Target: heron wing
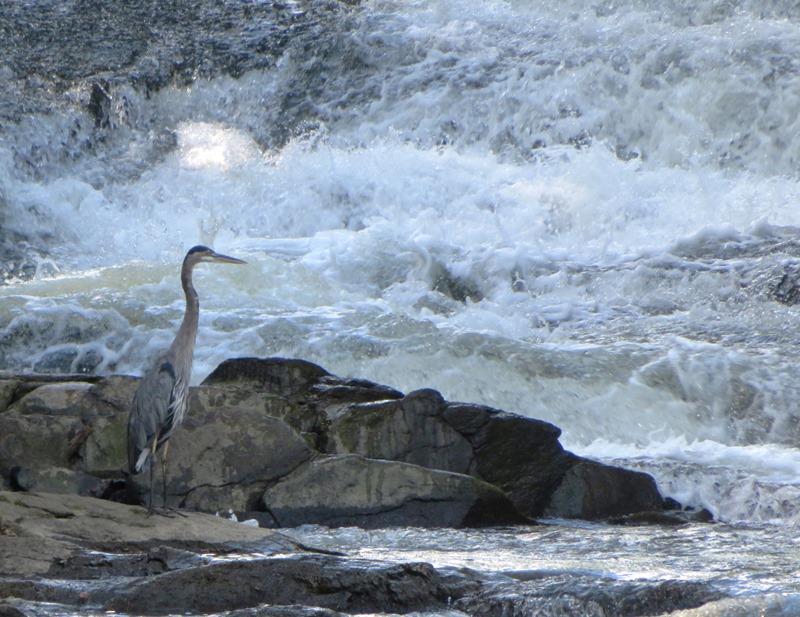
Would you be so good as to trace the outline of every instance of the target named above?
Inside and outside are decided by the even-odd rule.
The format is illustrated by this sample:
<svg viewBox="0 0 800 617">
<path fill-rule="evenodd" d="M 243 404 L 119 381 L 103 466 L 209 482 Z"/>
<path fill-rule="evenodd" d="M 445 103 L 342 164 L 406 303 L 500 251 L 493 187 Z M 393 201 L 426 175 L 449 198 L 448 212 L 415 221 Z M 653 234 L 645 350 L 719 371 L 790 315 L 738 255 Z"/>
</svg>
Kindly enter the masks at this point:
<svg viewBox="0 0 800 617">
<path fill-rule="evenodd" d="M 166 360 L 159 363 L 145 375 L 134 396 L 128 422 L 128 464 L 130 473 L 138 473 L 142 470 L 153 447 L 154 440 L 158 439 L 158 445 L 168 438 L 174 427 L 176 419 L 176 389 L 179 384 L 172 363 Z"/>
</svg>

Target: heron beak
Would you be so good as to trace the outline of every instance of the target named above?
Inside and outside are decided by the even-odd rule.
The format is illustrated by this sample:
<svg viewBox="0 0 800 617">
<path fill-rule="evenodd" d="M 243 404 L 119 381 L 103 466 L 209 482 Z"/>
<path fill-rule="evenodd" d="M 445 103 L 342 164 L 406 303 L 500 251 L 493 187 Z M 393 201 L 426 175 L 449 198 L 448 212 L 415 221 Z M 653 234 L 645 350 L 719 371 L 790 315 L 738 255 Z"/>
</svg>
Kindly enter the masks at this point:
<svg viewBox="0 0 800 617">
<path fill-rule="evenodd" d="M 210 255 L 211 259 L 216 262 L 236 264 L 244 264 L 248 263 L 243 260 L 233 257 L 217 253 L 212 253 L 214 254 Z"/>
</svg>

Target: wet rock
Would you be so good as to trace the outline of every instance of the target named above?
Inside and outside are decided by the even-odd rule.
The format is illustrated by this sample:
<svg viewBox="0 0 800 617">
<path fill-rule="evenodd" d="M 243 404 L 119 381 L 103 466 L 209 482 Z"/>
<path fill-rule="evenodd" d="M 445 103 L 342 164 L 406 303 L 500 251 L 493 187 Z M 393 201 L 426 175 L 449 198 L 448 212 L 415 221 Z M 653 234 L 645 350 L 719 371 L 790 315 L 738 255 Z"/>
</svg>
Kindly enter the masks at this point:
<svg viewBox="0 0 800 617">
<path fill-rule="evenodd" d="M 607 615 L 632 616 L 666 614 L 720 600 L 724 595 L 707 583 L 680 581 L 621 581 L 579 572 L 527 571 L 487 576 L 467 569 L 437 569 L 425 563 L 386 563 L 323 553 L 297 544 L 277 532 L 240 525 L 218 517 L 189 512 L 175 517 L 148 515 L 144 509 L 73 495 L 0 492 L 0 596 L 7 599 L 2 609 L 10 615 L 29 614 L 49 602 L 47 615 L 113 611 L 122 614 L 194 614 L 323 617 L 358 613 L 395 614 L 419 613 L 520 616 L 534 614 Z"/>
<path fill-rule="evenodd" d="M 663 500 L 658 491 L 654 479 L 647 474 L 611 466 L 587 460 L 583 460 L 571 466 L 566 472 L 557 488 L 550 497 L 543 514 L 549 517 L 594 520 L 644 511 L 657 511 L 663 507 Z"/>
<path fill-rule="evenodd" d="M 784 265 L 784 272 L 772 273 L 777 275 L 777 283 L 773 283 L 772 294 L 777 301 L 790 306 L 796 305 L 800 303 L 800 263 L 794 262 L 789 262 Z"/>
<path fill-rule="evenodd" d="M 9 405 L 12 401 L 15 394 L 21 382 L 17 379 L 2 379 L 0 382 L 0 413 L 2 413 Z"/>
<path fill-rule="evenodd" d="M 608 518 L 607 522 L 611 524 L 622 525 L 653 525 L 672 526 L 683 525 L 691 523 L 710 523 L 714 522 L 713 514 L 705 508 L 692 508 L 682 509 L 678 508 L 661 511 L 645 511 Z"/>
<path fill-rule="evenodd" d="M 368 528 L 411 524 L 427 527 L 451 527 L 517 524 L 528 522 L 499 489 L 470 476 L 429 469 L 407 463 L 369 459 L 356 455 L 340 455 L 315 459 L 282 480 L 264 493 L 264 505 L 280 525 L 289 527 L 310 523 L 334 526 L 355 525 Z"/>
<path fill-rule="evenodd" d="M 0 617 L 27 617 L 25 613 L 21 610 L 10 604 L 2 603 L 0 606 Z"/>
<path fill-rule="evenodd" d="M 178 570 L 130 584 L 120 585 L 96 598 L 106 610 L 138 614 L 178 612 L 207 613 L 268 604 L 285 606 L 300 604 L 351 613 L 401 613 L 444 608 L 452 592 L 446 581 L 430 564 L 414 563 L 396 565 L 379 562 L 358 561 L 329 556 L 302 555 L 288 558 L 239 561 L 212 564 L 200 570 Z"/>
<path fill-rule="evenodd" d="M 444 419 L 469 440 L 474 452 L 476 475 L 505 491 L 523 514 L 532 518 L 542 515 L 551 495 L 566 472 L 579 458 L 565 451 L 558 440 L 561 430 L 549 423 L 507 413 L 479 405 L 449 404 L 443 413 Z"/>
<path fill-rule="evenodd" d="M 48 352 L 34 365 L 33 370 L 38 373 L 67 373 L 71 372 L 71 368 L 78 355 L 77 349 L 72 348 Z"/>
<path fill-rule="evenodd" d="M 505 617 L 525 617 L 536 614 L 557 615 L 579 615 L 586 617 L 661 615 L 677 610 L 697 607 L 724 597 L 721 593 L 708 584 L 681 581 L 629 582 L 591 579 L 578 580 L 573 576 L 563 577 L 544 577 L 538 581 L 494 585 L 454 602 L 452 607 L 468 614 L 501 615 Z"/>
<path fill-rule="evenodd" d="M 309 607 L 297 605 L 288 605 L 286 606 L 263 606 L 253 609 L 245 609 L 232 611 L 224 613 L 224 617 L 348 617 L 344 614 L 334 610 L 317 607 Z"/>
</svg>

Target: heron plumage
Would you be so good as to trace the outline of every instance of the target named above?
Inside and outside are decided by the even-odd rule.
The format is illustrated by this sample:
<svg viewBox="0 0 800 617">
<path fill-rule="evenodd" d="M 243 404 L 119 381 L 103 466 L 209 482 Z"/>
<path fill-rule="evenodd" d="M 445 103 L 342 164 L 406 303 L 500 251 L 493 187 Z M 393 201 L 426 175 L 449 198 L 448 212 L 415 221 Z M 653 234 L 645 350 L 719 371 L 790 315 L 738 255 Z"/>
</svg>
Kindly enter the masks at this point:
<svg viewBox="0 0 800 617">
<path fill-rule="evenodd" d="M 150 453 L 159 449 L 171 436 L 175 429 L 182 421 L 185 414 L 188 398 L 188 380 L 177 376 L 173 364 L 162 356 L 144 377 L 134 396 L 128 423 L 128 461 L 130 473 L 139 473 L 144 470 Z"/>
<path fill-rule="evenodd" d="M 186 300 L 184 316 L 175 338 L 169 348 L 159 356 L 140 382 L 133 399 L 128 420 L 128 469 L 131 474 L 141 473 L 150 463 L 151 467 L 150 490 L 150 510 L 153 506 L 152 492 L 153 488 L 152 460 L 157 451 L 166 445 L 175 430 L 182 422 L 188 405 L 188 397 L 192 371 L 193 355 L 199 319 L 199 299 L 192 282 L 192 272 L 195 265 L 202 262 L 245 263 L 241 260 L 216 253 L 206 246 L 194 246 L 185 256 L 181 271 L 181 281 Z M 166 467 L 164 467 L 164 495 L 166 503 Z"/>
</svg>

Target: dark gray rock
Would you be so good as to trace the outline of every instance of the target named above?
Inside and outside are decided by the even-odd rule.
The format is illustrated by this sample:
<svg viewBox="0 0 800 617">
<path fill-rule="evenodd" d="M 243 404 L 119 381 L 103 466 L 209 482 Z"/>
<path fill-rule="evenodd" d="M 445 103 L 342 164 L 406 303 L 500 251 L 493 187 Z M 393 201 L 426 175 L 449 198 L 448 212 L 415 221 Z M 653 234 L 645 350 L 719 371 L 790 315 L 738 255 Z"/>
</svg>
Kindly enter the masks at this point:
<svg viewBox="0 0 800 617">
<path fill-rule="evenodd" d="M 368 459 L 355 454 L 317 458 L 280 481 L 264 493 L 264 505 L 281 526 L 294 526 L 311 523 L 333 526 L 354 525 L 368 528 L 398 525 L 413 525 L 427 527 L 451 527 L 517 524 L 528 522 L 499 489 L 470 476 L 431 469 L 400 462 Z"/>
<path fill-rule="evenodd" d="M 168 461 L 168 480 L 167 489 L 168 505 L 207 512 L 235 510 L 242 511 L 257 509 L 266 486 L 288 474 L 312 456 L 313 451 L 296 431 L 279 419 L 265 414 L 259 409 L 240 407 L 222 407 L 202 408 L 193 407 L 182 427 L 172 436 Z M 149 474 L 144 473 L 131 477 L 143 498 L 149 485 Z"/>
<path fill-rule="evenodd" d="M 328 453 L 355 453 L 369 458 L 402 461 L 430 468 L 462 473 L 474 472 L 474 453 L 469 441 L 443 419 L 442 414 L 446 403 L 440 394 L 433 390 L 418 390 L 398 400 L 346 406 L 328 413 Z"/>
<path fill-rule="evenodd" d="M 27 617 L 25 612 L 14 606 L 12 604 L 0 603 L 0 617 Z"/>
<path fill-rule="evenodd" d="M 263 604 L 312 606 L 350 613 L 404 613 L 445 608 L 453 592 L 445 579 L 430 564 L 412 563 L 395 565 L 378 562 L 357 561 L 331 556 L 309 556 L 278 559 L 232 561 L 207 565 L 199 573 L 196 569 L 172 571 L 131 584 L 127 582 L 94 596 L 104 609 L 131 614 L 162 614 L 172 612 L 206 613 L 257 606 Z"/>
<path fill-rule="evenodd" d="M 303 360 L 278 358 L 238 358 L 224 361 L 204 380 L 202 386 L 231 386 L 246 387 L 252 391 L 265 392 L 290 397 L 307 392 L 323 378 L 331 376 L 329 372 L 317 365 Z"/>
<path fill-rule="evenodd" d="M 561 430 L 549 423 L 499 411 L 485 406 L 458 404 L 449 404 L 443 413 L 444 419 L 454 428 L 468 438 L 474 452 L 476 475 L 505 491 L 524 515 L 534 518 L 542 515 L 551 495 L 570 466 L 578 460 L 576 456 L 565 451 L 558 440 Z"/>
<path fill-rule="evenodd" d="M 611 466 L 588 460 L 583 460 L 571 466 L 564 475 L 559 485 L 550 497 L 543 515 L 561 518 L 575 518 L 589 520 L 601 519 L 639 512 L 662 510 L 663 500 L 652 477 L 644 473 Z"/>
<path fill-rule="evenodd" d="M 695 608 L 725 596 L 706 583 L 681 581 L 629 582 L 569 575 L 560 577 L 544 576 L 539 580 L 489 586 L 475 594 L 471 594 L 455 601 L 452 607 L 468 614 L 499 615 L 506 617 L 527 617 L 531 615 L 579 615 L 583 617 L 605 617 L 609 615 L 620 617 L 638 617 L 644 615 L 665 615 L 677 610 Z"/>
</svg>

